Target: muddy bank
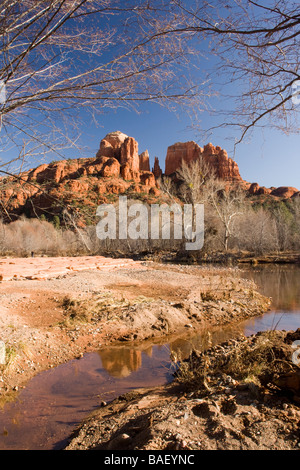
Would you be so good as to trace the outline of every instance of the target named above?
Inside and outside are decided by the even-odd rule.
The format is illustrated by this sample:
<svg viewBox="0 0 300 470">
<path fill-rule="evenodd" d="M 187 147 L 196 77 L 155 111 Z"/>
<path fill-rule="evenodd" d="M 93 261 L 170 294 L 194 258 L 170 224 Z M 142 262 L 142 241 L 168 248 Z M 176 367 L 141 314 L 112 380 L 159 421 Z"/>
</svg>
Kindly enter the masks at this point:
<svg viewBox="0 0 300 470">
<path fill-rule="evenodd" d="M 245 255 L 237 258 L 238 263 L 249 263 L 253 265 L 264 264 L 300 264 L 300 257 L 299 253 L 278 253 L 276 254 L 270 254 L 263 256 L 249 256 Z"/>
<path fill-rule="evenodd" d="M 257 253 L 243 251 L 241 252 L 228 250 L 227 252 L 221 251 L 222 252 L 199 253 L 196 254 L 192 252 L 172 252 L 146 253 L 136 254 L 135 259 L 140 260 L 146 260 L 159 261 L 166 263 L 183 263 L 191 265 L 200 264 L 212 264 L 229 265 L 249 264 L 254 265 L 263 264 L 276 264 L 289 265 L 293 264 L 297 265 L 300 264 L 300 255 L 298 251 L 282 252 L 278 253 L 266 253 L 262 255 L 258 255 Z"/>
<path fill-rule="evenodd" d="M 300 368 L 292 362 L 293 342 L 300 339 L 300 329 L 295 332 L 272 332 L 260 333 L 249 338 L 241 337 L 210 349 L 201 353 L 194 352 L 188 360 L 182 363 L 175 382 L 168 386 L 134 391 L 123 396 L 100 408 L 81 424 L 71 437 L 65 450 L 263 450 L 300 450 Z"/>
<path fill-rule="evenodd" d="M 84 352 L 94 351 L 114 343 L 132 341 L 139 342 L 187 333 L 194 333 L 212 326 L 231 324 L 264 313 L 269 307 L 270 301 L 257 292 L 254 283 L 240 278 L 239 270 L 233 268 L 166 265 L 150 262 L 135 262 L 131 260 L 124 264 L 124 260 L 101 260 L 85 257 L 74 261 L 72 266 L 70 259 L 43 258 L 26 261 L 26 272 L 22 272 L 24 260 L 7 260 L 3 260 L 2 268 L 8 278 L 0 283 L 0 338 L 6 344 L 6 363 L 1 366 L 0 394 L 5 401 L 11 392 L 16 393 L 31 378 L 39 372 L 82 356 Z"/>
</svg>

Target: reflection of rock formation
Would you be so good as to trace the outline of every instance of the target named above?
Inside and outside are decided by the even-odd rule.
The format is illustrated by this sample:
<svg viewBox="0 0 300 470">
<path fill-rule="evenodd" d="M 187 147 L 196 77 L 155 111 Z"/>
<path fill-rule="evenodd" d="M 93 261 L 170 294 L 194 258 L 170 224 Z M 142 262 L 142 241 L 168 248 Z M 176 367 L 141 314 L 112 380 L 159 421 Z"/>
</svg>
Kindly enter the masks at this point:
<svg viewBox="0 0 300 470">
<path fill-rule="evenodd" d="M 150 347 L 149 347 L 143 351 L 150 359 L 153 355 L 153 350 L 151 345 Z"/>
<path fill-rule="evenodd" d="M 118 378 L 124 378 L 129 376 L 132 372 L 136 371 L 141 367 L 142 363 L 142 352 L 137 350 L 121 348 L 106 348 L 108 349 L 103 349 L 98 352 L 102 362 L 102 364 L 106 371 L 112 376 Z"/>
</svg>

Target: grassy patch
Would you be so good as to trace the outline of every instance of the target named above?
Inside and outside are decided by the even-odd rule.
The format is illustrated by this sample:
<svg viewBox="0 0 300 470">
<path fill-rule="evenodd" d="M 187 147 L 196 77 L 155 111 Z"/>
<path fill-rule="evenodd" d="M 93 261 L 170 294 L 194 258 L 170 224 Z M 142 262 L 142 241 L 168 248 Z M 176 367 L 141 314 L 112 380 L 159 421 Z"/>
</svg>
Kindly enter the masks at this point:
<svg viewBox="0 0 300 470">
<path fill-rule="evenodd" d="M 0 370 L 4 371 L 12 365 L 20 355 L 25 354 L 27 354 L 27 349 L 26 345 L 22 342 L 17 343 L 19 344 L 10 345 L 6 345 L 5 350 L 5 363 L 0 365 Z"/>
<path fill-rule="evenodd" d="M 96 323 L 100 321 L 111 321 L 123 319 L 125 318 L 125 314 L 129 309 L 142 303 L 149 303 L 154 300 L 143 296 L 137 296 L 134 300 L 130 300 L 123 298 L 117 300 L 111 292 L 107 292 L 99 295 L 94 295 L 86 299 L 75 299 L 67 295 L 63 300 L 63 307 L 65 311 L 65 320 L 60 324 L 63 326 L 71 326 L 77 323 Z"/>
</svg>

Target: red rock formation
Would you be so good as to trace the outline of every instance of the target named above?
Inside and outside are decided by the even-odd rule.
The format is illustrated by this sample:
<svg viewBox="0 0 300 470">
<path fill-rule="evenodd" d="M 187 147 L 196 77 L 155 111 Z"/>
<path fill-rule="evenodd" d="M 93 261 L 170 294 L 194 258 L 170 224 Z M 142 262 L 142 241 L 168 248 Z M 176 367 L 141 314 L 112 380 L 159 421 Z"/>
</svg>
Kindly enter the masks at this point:
<svg viewBox="0 0 300 470">
<path fill-rule="evenodd" d="M 21 173 L 18 178 L 10 177 L 0 178 L 1 214 L 5 220 L 10 220 L 10 215 L 18 216 L 24 213 L 28 216 L 35 217 L 44 213 L 51 218 L 55 214 L 60 215 L 65 208 L 74 213 L 78 213 L 84 208 L 85 213 L 89 207 L 94 215 L 96 208 L 100 203 L 115 201 L 114 196 L 125 193 L 130 195 L 141 194 L 149 194 L 149 200 L 161 195 L 158 185 L 158 178 L 163 174 L 156 156 L 153 171 L 149 171 L 149 155 L 148 150 L 138 155 L 138 144 L 135 139 L 118 131 L 106 135 L 101 141 L 99 150 L 95 158 L 72 159 L 41 165 L 34 169 Z M 173 175 L 185 159 L 188 163 L 201 157 L 211 164 L 219 177 L 225 180 L 230 187 L 234 182 L 253 195 L 261 195 L 270 194 L 270 197 L 279 198 L 295 197 L 300 194 L 296 188 L 287 187 L 271 188 L 260 187 L 256 182 L 252 184 L 242 180 L 237 164 L 228 156 L 226 151 L 209 143 L 203 149 L 194 142 L 187 142 L 174 144 L 168 148 L 166 159 L 166 175 Z"/>
<path fill-rule="evenodd" d="M 152 171 L 156 179 L 160 178 L 162 175 L 162 171 L 160 167 L 159 160 L 156 156 L 154 162 L 154 166 L 152 170 Z"/>
<path fill-rule="evenodd" d="M 113 157 L 120 161 L 121 151 L 121 147 L 122 145 L 128 137 L 127 135 L 119 131 L 118 131 L 107 134 L 101 141 L 100 144 L 100 148 L 96 155 L 96 159 L 97 158 L 102 156 Z"/>
<path fill-rule="evenodd" d="M 198 144 L 193 141 L 183 143 L 177 143 L 169 147 L 168 146 L 165 168 L 165 174 L 168 175 L 174 174 L 180 167 L 183 160 L 187 163 L 194 161 L 201 157 L 212 165 L 218 177 L 227 181 L 233 181 L 241 182 L 243 181 L 240 175 L 238 166 L 236 162 L 229 158 L 227 152 L 219 147 L 215 147 L 210 143 L 201 148 Z"/>
<path fill-rule="evenodd" d="M 121 148 L 121 156 L 120 160 L 121 166 L 121 176 L 126 180 L 131 180 L 139 182 L 140 171 L 139 170 L 139 164 L 138 145 L 136 141 L 132 137 L 128 137 L 123 144 Z"/>
<path fill-rule="evenodd" d="M 128 164 L 129 167 L 133 174 L 139 172 L 139 163 L 138 144 L 135 139 L 131 137 L 127 137 L 123 143 L 121 147 L 121 151 L 120 162 L 121 166 L 127 164 Z"/>
<path fill-rule="evenodd" d="M 278 187 L 271 192 L 271 195 L 283 198 L 289 198 L 293 196 L 297 193 L 298 193 L 298 189 L 297 189 L 293 187 Z"/>
<path fill-rule="evenodd" d="M 257 194 L 260 187 L 258 183 L 252 183 L 248 191 L 250 195 L 255 195 Z"/>
<path fill-rule="evenodd" d="M 155 186 L 156 182 L 155 177 L 153 173 L 149 171 L 144 171 L 140 173 L 140 179 L 141 183 L 145 185 L 146 186 Z"/>
<path fill-rule="evenodd" d="M 5 218 L 10 212 L 17 216 L 23 213 L 34 217 L 44 212 L 52 218 L 55 213 L 60 215 L 64 207 L 77 212 L 81 208 L 95 208 L 100 202 L 108 202 L 113 200 L 107 196 L 122 194 L 128 191 L 129 194 L 140 193 L 152 195 L 157 194 L 156 190 L 150 193 L 151 188 L 155 187 L 156 183 L 154 175 L 149 170 L 149 152 L 144 152 L 140 158 L 138 151 L 138 144 L 135 139 L 118 131 L 106 135 L 101 141 L 99 150 L 95 158 L 79 159 L 73 159 L 41 165 L 20 175 L 20 179 L 10 178 L 1 178 L 0 195 L 2 206 L 2 213 Z M 140 170 L 140 161 L 142 166 L 145 170 Z"/>
<path fill-rule="evenodd" d="M 119 177 L 120 175 L 120 164 L 117 159 L 113 158 L 107 158 L 104 162 L 105 157 L 102 159 L 103 167 L 100 171 L 101 176 L 106 177 Z"/>
<path fill-rule="evenodd" d="M 147 149 L 146 151 L 139 155 L 139 161 L 140 159 L 139 166 L 139 170 L 142 171 L 149 171 L 150 173 L 150 169 L 149 154 Z"/>
<path fill-rule="evenodd" d="M 113 158 L 120 163 L 120 173 L 122 178 L 126 180 L 133 180 L 139 183 L 140 159 L 138 152 L 138 144 L 136 140 L 119 131 L 118 131 L 107 134 L 101 141 L 99 150 L 96 155 L 96 160 L 101 159 L 104 157 Z"/>
<path fill-rule="evenodd" d="M 133 172 L 131 167 L 129 163 L 126 162 L 126 163 L 121 166 L 121 177 L 125 180 L 127 181 L 132 180 L 136 182 L 139 182 L 139 172 Z"/>
<path fill-rule="evenodd" d="M 264 195 L 269 194 L 273 191 L 272 190 L 263 186 L 259 186 L 259 184 L 257 183 L 252 183 L 248 189 L 249 194 L 252 195 Z"/>
<path fill-rule="evenodd" d="M 271 189 L 264 187 L 266 186 L 261 186 L 258 191 L 257 194 L 260 195 L 264 195 L 269 194 L 271 193 Z"/>
<path fill-rule="evenodd" d="M 221 149 L 221 150 L 214 154 L 207 155 L 208 160 L 212 163 L 216 171 L 217 176 L 221 179 L 232 182 L 241 182 L 243 181 L 240 175 L 238 166 L 236 162 L 232 159 L 228 157 L 227 151 Z M 205 158 L 205 153 L 204 156 Z"/>
<path fill-rule="evenodd" d="M 199 145 L 192 141 L 183 143 L 178 142 L 173 145 L 168 147 L 167 152 L 165 163 L 165 175 L 168 176 L 174 173 L 179 169 L 181 165 L 183 160 L 188 163 L 194 161 L 203 153 L 203 149 L 200 148 Z"/>
</svg>

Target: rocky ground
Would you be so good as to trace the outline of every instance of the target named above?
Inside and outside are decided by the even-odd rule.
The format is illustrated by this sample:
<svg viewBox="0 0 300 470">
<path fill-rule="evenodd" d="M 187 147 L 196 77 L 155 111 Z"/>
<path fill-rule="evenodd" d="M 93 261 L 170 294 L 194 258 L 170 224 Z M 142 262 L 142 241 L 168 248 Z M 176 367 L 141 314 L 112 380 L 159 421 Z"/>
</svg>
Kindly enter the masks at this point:
<svg viewBox="0 0 300 470">
<path fill-rule="evenodd" d="M 174 383 L 168 386 L 129 393 L 100 408 L 89 417 L 72 435 L 66 450 L 264 450 L 300 450 L 300 368 L 291 362 L 292 351 L 291 344 L 300 338 L 300 329 L 295 332 L 268 332 L 248 338 L 240 338 L 212 348 L 203 353 L 193 353 L 190 359 L 184 362 Z"/>
</svg>

